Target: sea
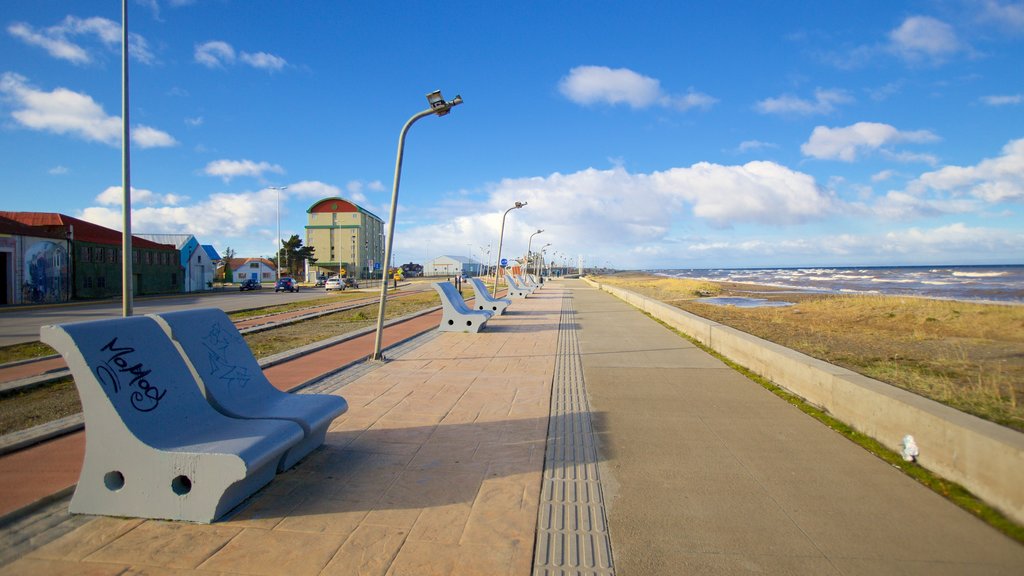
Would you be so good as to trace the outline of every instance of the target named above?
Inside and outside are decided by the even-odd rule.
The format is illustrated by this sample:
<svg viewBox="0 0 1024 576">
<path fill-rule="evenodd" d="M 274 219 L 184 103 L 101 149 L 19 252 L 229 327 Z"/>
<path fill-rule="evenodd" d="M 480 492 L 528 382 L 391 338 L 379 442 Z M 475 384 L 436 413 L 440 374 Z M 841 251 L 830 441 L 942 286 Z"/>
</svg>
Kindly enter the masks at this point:
<svg viewBox="0 0 1024 576">
<path fill-rule="evenodd" d="M 648 271 L 663 276 L 723 282 L 737 282 L 805 292 L 873 294 L 915 296 L 962 300 L 975 300 L 1024 304 L 1024 265 L 1002 265 L 982 266 L 969 266 L 851 267 L 717 269 L 662 269 Z"/>
</svg>

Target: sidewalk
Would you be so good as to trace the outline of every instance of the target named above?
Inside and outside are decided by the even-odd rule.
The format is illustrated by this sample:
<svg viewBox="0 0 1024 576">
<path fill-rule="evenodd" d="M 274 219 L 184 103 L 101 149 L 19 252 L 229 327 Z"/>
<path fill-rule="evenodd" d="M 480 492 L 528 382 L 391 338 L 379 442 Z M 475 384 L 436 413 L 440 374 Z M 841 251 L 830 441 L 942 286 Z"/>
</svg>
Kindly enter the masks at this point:
<svg viewBox="0 0 1024 576">
<path fill-rule="evenodd" d="M 342 372 L 330 383 L 350 404 L 349 412 L 334 422 L 325 445 L 293 469 L 281 475 L 229 517 L 212 525 L 98 517 L 0 569 L 5 574 L 277 574 L 498 575 L 557 574 L 567 564 L 591 565 L 587 554 L 602 554 L 599 533 L 608 530 L 616 574 L 1024 574 L 1024 548 L 898 472 L 616 298 L 575 280 L 550 283 L 529 299 L 520 300 L 478 334 L 436 333 L 418 340 L 377 368 Z M 578 573 L 613 573 L 595 568 Z"/>
<path fill-rule="evenodd" d="M 442 333 L 334 391 L 347 399 L 351 409 L 333 424 L 324 446 L 296 467 L 278 477 L 228 519 L 207 526 L 182 523 L 100 517 L 0 569 L 0 574 L 162 573 L 305 574 L 529 574 L 531 566 L 550 400 L 550 391 L 562 296 L 557 289 L 548 289 L 495 319 L 479 334 Z"/>
</svg>

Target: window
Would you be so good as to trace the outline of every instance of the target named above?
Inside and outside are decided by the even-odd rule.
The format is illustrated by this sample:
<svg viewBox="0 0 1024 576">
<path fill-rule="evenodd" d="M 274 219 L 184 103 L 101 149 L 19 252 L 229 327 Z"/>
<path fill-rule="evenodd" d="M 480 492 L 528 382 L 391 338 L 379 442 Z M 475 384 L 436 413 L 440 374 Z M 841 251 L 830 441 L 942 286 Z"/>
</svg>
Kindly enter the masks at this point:
<svg viewBox="0 0 1024 576">
<path fill-rule="evenodd" d="M 91 251 L 90 247 L 82 246 L 80 250 L 80 257 L 82 262 L 85 263 L 91 262 Z"/>
<path fill-rule="evenodd" d="M 105 288 L 106 286 L 106 281 L 105 283 L 106 278 L 105 276 L 101 276 L 96 278 L 96 281 L 97 287 L 101 288 Z"/>
<path fill-rule="evenodd" d="M 176 273 L 172 273 L 171 276 L 171 282 L 172 286 L 176 286 L 177 284 L 177 275 Z"/>
<path fill-rule="evenodd" d="M 89 289 L 93 288 L 93 278 L 91 277 L 85 277 L 84 280 L 84 284 L 85 288 L 89 288 Z"/>
<path fill-rule="evenodd" d="M 105 248 L 105 263 L 114 263 L 115 261 L 114 252 L 114 248 Z"/>
</svg>

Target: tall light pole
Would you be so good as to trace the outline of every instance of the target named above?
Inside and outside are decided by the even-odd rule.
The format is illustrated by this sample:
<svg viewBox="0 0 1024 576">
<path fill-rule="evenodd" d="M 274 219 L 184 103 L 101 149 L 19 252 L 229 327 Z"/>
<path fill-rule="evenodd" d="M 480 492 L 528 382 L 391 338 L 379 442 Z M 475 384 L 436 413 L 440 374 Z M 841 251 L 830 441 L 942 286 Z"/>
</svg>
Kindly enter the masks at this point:
<svg viewBox="0 0 1024 576">
<path fill-rule="evenodd" d="M 288 188 L 287 186 L 278 187 L 272 186 L 267 189 L 276 190 L 277 192 L 277 248 L 276 246 L 277 254 L 277 261 L 276 280 L 280 281 L 281 273 L 280 274 L 281 267 L 281 257 L 282 245 L 280 227 L 280 192 Z"/>
<path fill-rule="evenodd" d="M 536 273 L 539 277 L 541 274 L 541 268 L 542 264 L 543 256 L 539 260 L 538 258 L 535 267 Z M 552 244 L 546 243 L 538 252 L 541 254 L 543 254 L 546 248 Z"/>
<path fill-rule="evenodd" d="M 524 266 L 526 273 L 529 273 L 531 259 L 530 258 L 531 256 L 532 238 L 536 235 L 541 233 L 545 231 L 539 228 L 535 233 L 531 234 L 528 241 L 528 249 Z"/>
<path fill-rule="evenodd" d="M 497 292 L 499 271 L 501 267 L 501 253 L 503 238 L 503 234 L 506 215 L 512 210 L 521 208 L 527 205 L 529 203 L 516 201 L 512 207 L 505 211 L 503 215 L 499 238 L 499 244 L 496 259 L 496 264 L 494 278 L 494 284 L 492 292 L 496 297 Z"/>
<path fill-rule="evenodd" d="M 393 188 L 382 272 L 381 290 L 378 314 L 374 350 L 371 359 L 376 360 L 384 360 L 381 350 L 384 319 L 386 306 L 388 265 L 392 257 L 393 239 L 405 138 L 408 131 L 412 124 L 424 117 L 434 114 L 440 117 L 448 114 L 453 107 L 463 103 L 462 97 L 458 94 L 452 101 L 445 101 L 439 89 L 426 95 L 430 107 L 410 117 L 401 130 L 398 145 L 393 183 Z"/>
<path fill-rule="evenodd" d="M 122 242 L 122 313 L 125 318 L 133 315 L 133 258 L 131 220 L 131 210 L 130 145 L 129 110 L 129 45 L 128 22 L 128 0 L 123 0 L 122 6 L 122 148 L 123 225 Z"/>
</svg>

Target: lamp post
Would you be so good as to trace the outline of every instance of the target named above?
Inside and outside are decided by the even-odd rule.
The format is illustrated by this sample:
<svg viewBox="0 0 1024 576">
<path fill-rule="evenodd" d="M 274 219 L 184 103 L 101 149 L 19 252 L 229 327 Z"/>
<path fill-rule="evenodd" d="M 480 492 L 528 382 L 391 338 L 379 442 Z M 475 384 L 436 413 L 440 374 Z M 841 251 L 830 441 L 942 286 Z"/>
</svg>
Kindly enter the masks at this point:
<svg viewBox="0 0 1024 576">
<path fill-rule="evenodd" d="M 503 234 L 506 215 L 512 210 L 521 208 L 527 205 L 529 203 L 516 201 L 512 207 L 505 211 L 503 215 L 499 238 L 499 244 L 497 252 L 494 282 L 492 293 L 496 295 L 498 287 L 498 278 L 501 265 L 501 253 L 503 238 Z"/>
<path fill-rule="evenodd" d="M 384 360 L 381 352 L 382 344 L 382 336 L 386 304 L 388 264 L 392 258 L 393 239 L 405 138 L 408 131 L 412 124 L 424 117 L 434 114 L 440 117 L 448 114 L 453 107 L 463 103 L 462 97 L 458 94 L 452 101 L 445 101 L 439 89 L 426 95 L 430 107 L 413 115 L 405 124 L 400 132 L 393 183 L 393 188 L 384 257 L 382 265 L 382 279 L 374 349 L 371 359 L 376 360 Z"/>
<path fill-rule="evenodd" d="M 536 274 L 539 276 L 541 275 L 541 269 L 543 258 L 543 256 L 539 259 L 538 259 L 535 265 Z M 552 244 L 547 243 L 538 251 L 543 255 L 546 248 Z"/>
<path fill-rule="evenodd" d="M 281 243 L 280 220 L 280 192 L 288 188 L 287 186 L 278 187 L 272 186 L 267 189 L 276 190 L 277 192 L 277 249 L 277 261 L 276 280 L 280 280 L 282 241 Z"/>
<path fill-rule="evenodd" d="M 535 233 L 531 234 L 528 241 L 528 249 L 524 266 L 525 266 L 525 272 L 529 273 L 531 258 L 531 254 L 532 238 L 536 235 L 545 231 L 539 228 Z"/>
</svg>

